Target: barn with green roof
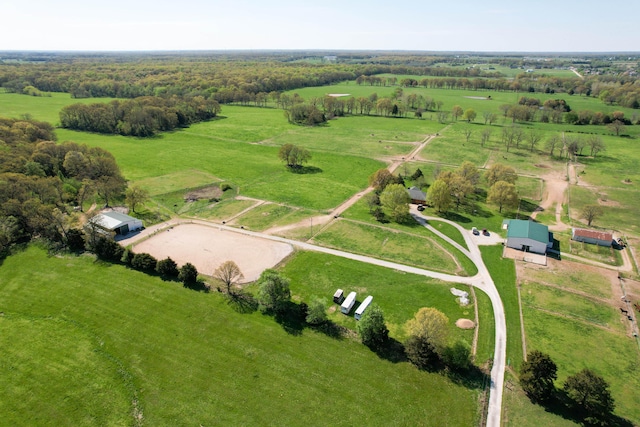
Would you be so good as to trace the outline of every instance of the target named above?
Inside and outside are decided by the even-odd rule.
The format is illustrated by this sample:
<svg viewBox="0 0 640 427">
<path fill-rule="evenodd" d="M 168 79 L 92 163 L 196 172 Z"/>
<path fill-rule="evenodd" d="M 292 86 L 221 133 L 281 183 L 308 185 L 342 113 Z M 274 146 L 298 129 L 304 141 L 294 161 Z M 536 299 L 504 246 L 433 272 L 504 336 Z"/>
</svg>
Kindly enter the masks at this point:
<svg viewBox="0 0 640 427">
<path fill-rule="evenodd" d="M 514 249 L 542 254 L 546 253 L 547 249 L 552 247 L 553 238 L 551 233 L 549 232 L 548 227 L 542 224 L 527 220 L 509 220 L 505 222 L 507 229 L 507 239 L 506 246 Z"/>
</svg>

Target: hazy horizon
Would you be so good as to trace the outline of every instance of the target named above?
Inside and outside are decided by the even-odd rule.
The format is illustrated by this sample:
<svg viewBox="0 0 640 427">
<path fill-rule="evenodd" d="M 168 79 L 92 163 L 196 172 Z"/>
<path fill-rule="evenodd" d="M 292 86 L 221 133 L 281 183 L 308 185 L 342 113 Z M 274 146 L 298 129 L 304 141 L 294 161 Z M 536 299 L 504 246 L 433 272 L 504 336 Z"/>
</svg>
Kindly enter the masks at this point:
<svg viewBox="0 0 640 427">
<path fill-rule="evenodd" d="M 485 4 L 463 0 L 451 5 L 445 2 L 400 5 L 376 0 L 343 2 L 327 0 L 320 4 L 310 4 L 288 0 L 265 2 L 254 0 L 240 0 L 233 2 L 186 0 L 178 3 L 165 0 L 114 0 L 109 3 L 92 4 L 78 0 L 47 1 L 43 0 L 7 1 L 3 2 L 3 24 L 0 28 L 0 51 L 126 52 L 209 51 L 404 51 L 454 53 L 633 53 L 640 49 L 640 33 L 635 25 L 640 12 L 640 1 L 615 10 L 593 0 L 539 1 L 534 5 L 501 0 L 490 0 Z"/>
</svg>

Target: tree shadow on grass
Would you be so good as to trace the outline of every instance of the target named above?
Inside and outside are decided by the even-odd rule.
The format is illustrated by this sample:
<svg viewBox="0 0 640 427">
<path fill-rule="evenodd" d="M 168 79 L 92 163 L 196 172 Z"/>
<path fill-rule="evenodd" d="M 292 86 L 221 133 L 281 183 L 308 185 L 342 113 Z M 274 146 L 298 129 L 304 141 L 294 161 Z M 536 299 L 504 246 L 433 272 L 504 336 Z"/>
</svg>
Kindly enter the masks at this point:
<svg viewBox="0 0 640 427">
<path fill-rule="evenodd" d="M 459 223 L 471 223 L 472 221 L 471 219 L 467 217 L 455 212 L 448 211 L 443 213 L 437 214 L 441 217 L 445 219 Z"/>
<path fill-rule="evenodd" d="M 468 389 L 476 389 L 480 390 L 490 385 L 490 376 L 487 374 L 477 366 L 471 365 L 468 369 L 464 370 L 445 369 L 443 372 L 447 378 L 456 384 L 464 387 Z"/>
<path fill-rule="evenodd" d="M 348 332 L 346 328 L 338 325 L 331 321 L 326 321 L 318 325 L 309 325 L 310 328 L 316 331 L 324 334 L 331 338 L 335 339 L 340 340 L 344 339 Z"/>
<path fill-rule="evenodd" d="M 546 402 L 533 402 L 541 405 L 545 411 L 561 417 L 567 420 L 587 426 L 594 425 L 605 425 L 611 427 L 633 427 L 633 423 L 626 419 L 613 414 L 609 414 L 599 421 L 591 422 L 587 419 L 588 415 L 585 410 L 577 406 L 569 397 L 564 390 L 557 388 L 552 398 Z"/>
<path fill-rule="evenodd" d="M 183 287 L 194 291 L 208 293 L 210 290 L 209 286 L 208 286 L 202 281 L 197 281 L 193 283 L 183 283 Z"/>
<path fill-rule="evenodd" d="M 387 338 L 384 344 L 376 348 L 369 347 L 378 357 L 384 360 L 394 363 L 399 363 L 408 361 L 405 351 L 404 345 L 399 341 L 393 338 Z"/>
<path fill-rule="evenodd" d="M 296 304 L 295 302 L 289 301 L 282 309 L 277 312 L 273 313 L 275 321 L 283 327 L 286 332 L 292 335 L 301 335 L 306 325 L 305 319 L 306 315 L 306 309 L 303 309 L 302 304 Z"/>
<path fill-rule="evenodd" d="M 227 303 L 236 311 L 240 313 L 246 314 L 255 312 L 258 308 L 258 303 L 252 295 L 242 290 L 238 290 L 232 292 L 227 295 Z"/>
<path fill-rule="evenodd" d="M 539 210 L 540 206 L 537 204 L 521 198 L 520 203 L 520 213 L 532 213 L 538 210 Z"/>
<path fill-rule="evenodd" d="M 321 168 L 313 166 L 298 166 L 296 167 L 288 167 L 289 171 L 293 173 L 300 174 L 316 174 L 324 172 Z"/>
</svg>

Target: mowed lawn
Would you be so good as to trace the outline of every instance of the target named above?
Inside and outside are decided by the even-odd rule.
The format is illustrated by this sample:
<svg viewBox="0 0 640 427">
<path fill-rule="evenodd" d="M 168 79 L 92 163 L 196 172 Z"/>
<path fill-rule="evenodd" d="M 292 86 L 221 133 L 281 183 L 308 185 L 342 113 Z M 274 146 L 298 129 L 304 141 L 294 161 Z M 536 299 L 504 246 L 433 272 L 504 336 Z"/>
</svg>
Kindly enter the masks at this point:
<svg viewBox="0 0 640 427">
<path fill-rule="evenodd" d="M 337 288 L 343 289 L 346 295 L 354 290 L 357 294 L 355 309 L 369 295 L 373 296 L 373 301 L 382 308 L 391 336 L 401 341 L 406 340 L 405 324 L 421 307 L 435 307 L 449 317 L 449 329 L 452 337 L 465 339 L 471 345 L 473 337 L 473 330 L 463 330 L 456 327 L 454 322 L 460 318 L 474 319 L 474 303 L 462 307 L 450 290 L 453 286 L 470 293 L 468 285 L 447 283 L 421 276 L 406 273 L 402 273 L 381 267 L 363 263 L 356 263 L 346 259 L 313 252 L 300 252 L 287 263 L 282 270 L 284 275 L 291 279 L 291 288 L 293 296 L 307 302 L 317 298 L 324 299 L 329 307 L 333 307 L 330 311 L 329 318 L 335 322 L 354 330 L 357 322 L 353 317 L 353 312 L 348 316 L 341 314 L 337 304 L 333 303 L 331 299 Z M 492 323 L 480 327 L 490 330 L 494 327 Z"/>
<path fill-rule="evenodd" d="M 0 324 L 3 355 L 0 365 L 0 385 L 4 391 L 0 404 L 3 422 L 13 425 L 136 425 L 135 415 L 146 425 L 270 425 L 274 426 L 343 425 L 466 426 L 476 424 L 478 392 L 450 382 L 443 375 L 420 372 L 407 362 L 395 363 L 382 359 L 354 339 L 335 339 L 309 329 L 291 335 L 271 317 L 256 312 L 240 314 L 218 293 L 207 294 L 184 289 L 181 285 L 116 266 L 103 264 L 88 256 L 74 257 L 48 256 L 44 250 L 31 247 L 4 260 L 0 270 Z M 89 369 L 92 375 L 81 375 Z M 68 373 L 68 367 L 78 368 Z"/>
</svg>

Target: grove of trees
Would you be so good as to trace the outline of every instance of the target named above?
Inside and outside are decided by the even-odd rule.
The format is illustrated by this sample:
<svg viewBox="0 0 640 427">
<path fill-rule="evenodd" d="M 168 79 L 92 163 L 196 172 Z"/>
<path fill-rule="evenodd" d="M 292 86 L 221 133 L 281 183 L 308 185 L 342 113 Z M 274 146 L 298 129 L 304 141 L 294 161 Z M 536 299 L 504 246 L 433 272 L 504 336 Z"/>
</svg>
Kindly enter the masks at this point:
<svg viewBox="0 0 640 427">
<path fill-rule="evenodd" d="M 126 183 L 113 156 L 103 148 L 86 146 L 71 142 L 57 143 L 52 126 L 47 123 L 28 120 L 0 118 L 0 139 L 6 149 L 0 150 L 0 246 L 0 252 L 9 248 L 12 244 L 37 237 L 44 238 L 58 245 L 75 247 L 72 241 L 79 235 L 71 231 L 80 227 L 80 216 L 83 205 L 96 194 L 105 205 L 122 196 L 126 188 Z"/>
<path fill-rule="evenodd" d="M 69 129 L 110 134 L 116 134 L 143 137 L 153 136 L 160 131 L 168 131 L 194 123 L 214 118 L 220 111 L 220 107 L 217 101 L 199 96 L 188 98 L 180 98 L 176 96 L 166 98 L 147 96 L 128 100 L 115 100 L 108 103 L 82 104 L 73 104 L 63 107 L 60 113 L 61 126 Z"/>
</svg>

